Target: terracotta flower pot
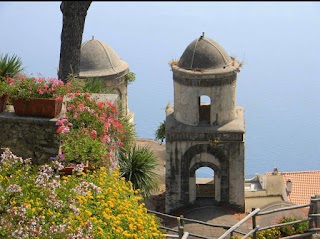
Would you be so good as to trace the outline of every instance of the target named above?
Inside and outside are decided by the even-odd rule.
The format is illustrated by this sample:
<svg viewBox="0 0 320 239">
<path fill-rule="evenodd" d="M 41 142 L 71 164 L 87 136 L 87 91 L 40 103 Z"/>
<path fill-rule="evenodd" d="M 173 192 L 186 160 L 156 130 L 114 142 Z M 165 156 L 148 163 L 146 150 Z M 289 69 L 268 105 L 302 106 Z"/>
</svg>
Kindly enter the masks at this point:
<svg viewBox="0 0 320 239">
<path fill-rule="evenodd" d="M 12 101 L 14 108 L 16 114 L 20 116 L 30 116 L 39 117 L 54 118 L 58 115 L 60 114 L 62 107 L 62 99 L 58 99 L 36 98 L 32 98 L 30 99 L 12 99 Z"/>
<path fill-rule="evenodd" d="M 64 169 L 59 170 L 59 172 L 65 175 L 72 175 L 74 167 L 75 166 L 67 166 L 63 168 Z M 86 164 L 84 166 L 83 172 L 86 173 L 88 169 L 89 165 L 88 161 L 86 161 Z"/>
</svg>

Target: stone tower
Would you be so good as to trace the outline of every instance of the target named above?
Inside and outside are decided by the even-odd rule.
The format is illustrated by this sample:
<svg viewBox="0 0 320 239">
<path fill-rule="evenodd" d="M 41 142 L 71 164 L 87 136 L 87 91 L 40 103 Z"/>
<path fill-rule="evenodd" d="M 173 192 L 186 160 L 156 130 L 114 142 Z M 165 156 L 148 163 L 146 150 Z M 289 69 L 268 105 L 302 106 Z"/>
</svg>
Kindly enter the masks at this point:
<svg viewBox="0 0 320 239">
<path fill-rule="evenodd" d="M 201 167 L 208 167 L 214 170 L 214 183 L 212 200 L 219 204 L 230 206 L 239 211 L 244 211 L 244 191 L 245 129 L 243 109 L 236 106 L 236 81 L 239 70 L 239 63 L 227 54 L 225 50 L 217 43 L 203 34 L 188 45 L 178 62 L 172 62 L 174 90 L 174 108 L 166 107 L 166 196 L 165 209 L 167 213 L 196 202 L 197 198 L 195 171 Z M 201 99 L 209 99 L 209 102 L 203 103 Z"/>
<path fill-rule="evenodd" d="M 119 96 L 123 112 L 126 116 L 129 112 L 128 107 L 128 96 L 126 76 L 128 74 L 128 70 L 129 66 L 125 61 L 121 60 L 117 54 L 110 46 L 105 43 L 94 39 L 94 36 L 92 39 L 83 43 L 81 47 L 80 54 L 80 71 L 79 78 L 82 79 L 90 78 L 93 79 L 99 79 L 103 80 L 103 84 L 107 94 L 108 93 L 116 94 Z"/>
</svg>

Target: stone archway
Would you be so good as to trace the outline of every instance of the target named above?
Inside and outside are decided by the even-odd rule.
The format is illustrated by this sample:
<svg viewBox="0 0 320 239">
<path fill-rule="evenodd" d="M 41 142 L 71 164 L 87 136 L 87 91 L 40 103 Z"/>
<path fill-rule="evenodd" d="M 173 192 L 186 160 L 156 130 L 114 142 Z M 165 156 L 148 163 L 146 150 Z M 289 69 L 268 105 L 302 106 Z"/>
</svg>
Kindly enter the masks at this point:
<svg viewBox="0 0 320 239">
<path fill-rule="evenodd" d="M 187 151 L 183 154 L 181 162 L 181 190 L 188 193 L 182 194 L 181 200 L 186 204 L 194 201 L 195 197 L 194 191 L 192 187 L 194 183 L 192 180 L 192 175 L 194 179 L 194 174 L 196 170 L 200 167 L 207 166 L 213 169 L 216 173 L 217 177 L 217 181 L 219 181 L 219 185 L 215 191 L 215 195 L 220 202 L 229 202 L 229 164 L 228 159 L 224 152 L 219 147 L 213 146 L 209 144 L 199 144 L 190 147 Z M 196 155 L 202 154 L 204 153 L 213 156 L 204 162 L 200 162 L 194 163 L 192 161 Z M 216 160 L 211 160 L 214 158 Z"/>
<path fill-rule="evenodd" d="M 202 167 L 207 167 L 211 168 L 214 172 L 214 187 L 212 188 L 213 192 L 211 192 L 215 201 L 220 202 L 221 198 L 221 173 L 220 164 L 216 158 L 211 154 L 203 153 L 201 153 L 203 159 L 204 158 L 205 162 L 194 162 L 191 167 L 189 173 L 189 202 L 192 203 L 197 199 L 197 195 L 196 180 L 195 174 L 196 170 Z M 192 162 L 197 155 L 190 161 Z"/>
</svg>

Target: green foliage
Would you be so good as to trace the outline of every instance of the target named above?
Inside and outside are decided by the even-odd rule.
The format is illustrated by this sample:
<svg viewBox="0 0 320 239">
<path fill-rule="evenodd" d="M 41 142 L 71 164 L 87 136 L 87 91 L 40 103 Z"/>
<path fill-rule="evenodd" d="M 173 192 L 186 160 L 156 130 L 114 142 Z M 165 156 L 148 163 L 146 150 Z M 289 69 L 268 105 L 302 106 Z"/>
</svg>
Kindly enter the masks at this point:
<svg viewBox="0 0 320 239">
<path fill-rule="evenodd" d="M 83 81 L 83 90 L 81 91 L 88 93 L 96 93 L 105 94 L 109 94 L 111 93 L 111 89 L 107 88 L 106 85 L 106 80 L 99 78 L 88 78 L 84 80 Z"/>
<path fill-rule="evenodd" d="M 280 232 L 279 230 L 275 228 L 270 228 L 272 229 L 262 230 L 264 231 L 259 231 L 257 234 L 257 239 L 275 239 L 280 237 Z M 232 236 L 231 239 L 240 239 L 243 237 L 241 236 Z M 253 237 L 249 237 L 250 239 Z"/>
<path fill-rule="evenodd" d="M 135 73 L 131 72 L 129 68 L 128 71 L 127 75 L 126 73 L 125 79 L 128 85 L 134 82 L 136 78 L 136 77 Z"/>
<path fill-rule="evenodd" d="M 154 171 L 157 166 L 157 159 L 154 153 L 148 146 L 138 147 L 135 145 L 129 148 L 124 148 L 120 152 L 119 162 L 120 168 L 120 174 L 133 184 L 133 189 L 140 189 L 143 196 L 146 197 L 150 196 L 153 192 L 157 191 L 159 187 L 159 177 Z"/>
<path fill-rule="evenodd" d="M 161 140 L 161 144 L 162 144 L 165 138 L 165 127 L 166 121 L 164 120 L 165 121 L 161 122 L 158 128 L 155 133 L 155 139 L 157 140 Z"/>
<path fill-rule="evenodd" d="M 133 146 L 135 144 L 136 140 L 136 136 L 135 127 L 133 123 L 131 122 L 132 116 L 133 115 L 121 115 L 121 110 L 119 110 L 119 115 L 120 113 L 119 120 L 121 124 L 122 124 L 124 133 L 121 138 L 123 145 L 124 148 L 129 148 Z"/>
<path fill-rule="evenodd" d="M 295 224 L 278 227 L 260 231 L 257 234 L 257 239 L 275 239 L 283 237 L 290 236 L 295 234 L 299 234 L 303 233 L 308 230 L 309 226 L 309 225 L 308 221 L 304 222 L 296 223 Z M 283 217 L 278 223 L 278 224 L 296 221 L 297 219 L 293 217 Z M 239 239 L 243 237 L 239 236 L 234 236 L 230 238 L 233 239 Z M 249 239 L 253 238 L 249 237 Z"/>
<path fill-rule="evenodd" d="M 100 78 L 92 78 L 80 79 L 75 76 L 76 75 L 70 74 L 69 73 L 67 80 L 67 81 L 72 83 L 73 89 L 72 93 L 73 92 L 78 92 L 93 93 L 97 93 L 106 94 L 111 93 L 111 90 L 106 87 L 106 83 L 104 79 Z"/>
<path fill-rule="evenodd" d="M 15 77 L 17 74 L 22 72 L 24 68 L 22 68 L 22 63 L 23 65 L 21 58 L 16 55 L 15 54 L 10 57 L 9 54 L 5 54 L 4 57 L 2 54 L 0 57 L 0 80 L 4 77 Z"/>
<path fill-rule="evenodd" d="M 101 143 L 100 140 L 96 140 L 91 137 L 89 132 L 85 132 L 85 129 L 81 129 L 79 130 L 72 130 L 64 140 L 62 144 L 63 146 L 64 157 L 71 163 L 83 163 L 88 161 L 90 166 L 97 165 L 95 164 L 109 166 L 109 149 L 106 145 Z"/>
<path fill-rule="evenodd" d="M 4 81 L 0 81 L 0 96 L 4 95 L 2 94 L 7 94 L 8 88 L 9 88 L 9 84 L 8 84 Z"/>
<path fill-rule="evenodd" d="M 282 225 L 279 229 L 281 233 L 281 236 L 289 236 L 295 234 L 299 234 L 305 232 L 307 229 L 308 231 L 309 224 L 307 220 L 306 222 L 302 222 L 289 225 L 283 226 Z M 278 222 L 280 223 L 284 223 L 296 221 L 297 219 L 293 217 L 285 217 Z"/>
<path fill-rule="evenodd" d="M 70 82 L 72 87 L 70 90 L 71 93 L 82 92 L 83 92 L 84 83 L 83 80 L 78 79 L 76 76 L 70 73 L 69 74 L 67 78 L 67 82 Z"/>
</svg>

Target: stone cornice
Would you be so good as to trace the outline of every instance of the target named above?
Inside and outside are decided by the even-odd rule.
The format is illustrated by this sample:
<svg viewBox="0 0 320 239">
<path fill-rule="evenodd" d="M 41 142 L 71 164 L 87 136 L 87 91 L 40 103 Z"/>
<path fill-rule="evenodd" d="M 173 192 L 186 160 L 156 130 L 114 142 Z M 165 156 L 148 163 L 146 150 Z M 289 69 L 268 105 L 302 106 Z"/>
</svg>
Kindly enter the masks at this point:
<svg viewBox="0 0 320 239">
<path fill-rule="evenodd" d="M 184 85 L 194 87 L 207 87 L 216 86 L 229 85 L 233 84 L 236 80 L 236 74 L 233 74 L 235 75 L 220 77 L 222 78 L 214 78 L 216 79 L 210 78 L 197 79 L 191 78 L 187 78 L 179 76 L 175 76 L 173 77 L 174 81 L 182 85 Z"/>
<path fill-rule="evenodd" d="M 244 141 L 244 137 L 243 133 L 207 133 L 187 132 L 167 132 L 166 135 L 166 140 L 167 142 L 176 141 L 208 141 L 206 142 L 217 140 L 220 142 L 242 142 Z"/>
</svg>

